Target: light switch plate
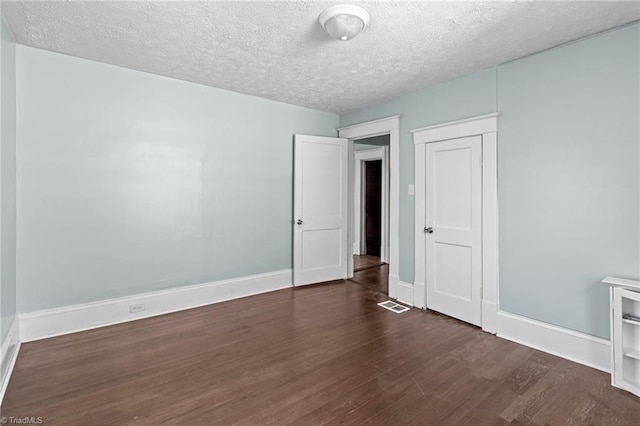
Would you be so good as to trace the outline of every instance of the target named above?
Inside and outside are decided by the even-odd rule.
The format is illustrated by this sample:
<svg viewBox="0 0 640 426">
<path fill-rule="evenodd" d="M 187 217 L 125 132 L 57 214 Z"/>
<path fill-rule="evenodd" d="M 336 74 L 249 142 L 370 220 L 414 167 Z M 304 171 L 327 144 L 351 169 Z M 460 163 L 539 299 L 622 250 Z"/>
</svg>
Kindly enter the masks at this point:
<svg viewBox="0 0 640 426">
<path fill-rule="evenodd" d="M 408 195 L 412 196 L 415 195 L 415 185 L 413 184 L 409 184 L 408 189 Z"/>
</svg>

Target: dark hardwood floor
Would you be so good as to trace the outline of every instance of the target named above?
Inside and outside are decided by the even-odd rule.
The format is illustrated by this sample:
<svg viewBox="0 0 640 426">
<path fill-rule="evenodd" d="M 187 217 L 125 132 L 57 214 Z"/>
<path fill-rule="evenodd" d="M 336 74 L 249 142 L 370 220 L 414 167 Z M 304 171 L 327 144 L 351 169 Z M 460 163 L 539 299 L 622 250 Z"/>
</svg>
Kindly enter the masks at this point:
<svg viewBox="0 0 640 426">
<path fill-rule="evenodd" d="M 275 292 L 65 336 L 23 344 L 2 408 L 2 417 L 42 416 L 45 424 L 68 425 L 178 425 L 283 424 L 450 425 L 552 424 L 638 425 L 640 418 L 640 399 L 610 386 L 610 378 L 607 374 L 482 332 L 477 328 L 439 314 L 413 309 L 400 315 L 376 306 L 387 297 L 348 280 Z"/>
<path fill-rule="evenodd" d="M 353 255 L 354 261 L 354 271 L 357 271 L 374 267 L 384 265 L 380 257 L 365 254 L 365 255 Z"/>
<path fill-rule="evenodd" d="M 387 264 L 383 264 L 381 265 L 371 267 L 357 271 L 354 271 L 354 275 L 351 281 L 363 286 L 370 290 L 387 295 L 388 293 L 388 284 L 389 268 Z"/>
</svg>

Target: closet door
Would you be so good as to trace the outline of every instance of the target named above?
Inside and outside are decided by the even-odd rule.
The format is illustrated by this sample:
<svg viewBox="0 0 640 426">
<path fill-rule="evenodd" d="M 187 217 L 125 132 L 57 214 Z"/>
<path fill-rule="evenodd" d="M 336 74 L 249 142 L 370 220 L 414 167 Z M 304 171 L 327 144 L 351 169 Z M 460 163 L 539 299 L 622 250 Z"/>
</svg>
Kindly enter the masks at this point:
<svg viewBox="0 0 640 426">
<path fill-rule="evenodd" d="M 425 214 L 425 234 L 427 307 L 431 309 L 470 323 L 476 325 L 481 325 L 482 258 L 482 140 L 480 135 L 426 144 L 425 167 Z"/>
</svg>

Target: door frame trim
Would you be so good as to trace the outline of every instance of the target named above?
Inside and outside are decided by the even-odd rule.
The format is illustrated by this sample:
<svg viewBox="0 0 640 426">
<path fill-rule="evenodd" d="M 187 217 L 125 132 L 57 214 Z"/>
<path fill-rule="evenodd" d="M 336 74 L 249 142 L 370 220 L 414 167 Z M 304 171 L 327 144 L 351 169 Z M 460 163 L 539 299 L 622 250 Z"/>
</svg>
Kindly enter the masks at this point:
<svg viewBox="0 0 640 426">
<path fill-rule="evenodd" d="M 381 238 L 380 257 L 382 262 L 388 262 L 388 202 L 389 196 L 387 146 L 381 146 L 381 147 L 363 150 L 354 151 L 354 228 L 353 254 L 361 254 L 364 242 L 363 233 L 364 223 L 363 218 L 364 214 L 363 207 L 364 205 L 363 200 L 365 196 L 364 172 L 363 163 L 367 161 L 378 160 L 382 160 L 381 197 Z"/>
<path fill-rule="evenodd" d="M 349 156 L 353 159 L 353 140 L 388 134 L 390 136 L 389 153 L 390 188 L 389 193 L 389 254 L 388 258 L 389 270 L 389 297 L 397 298 L 400 290 L 399 285 L 399 188 L 399 126 L 400 114 L 380 119 L 338 128 L 338 137 L 349 139 Z M 353 278 L 353 258 L 351 250 L 347 251 L 348 277 Z M 353 200 L 353 194 L 354 170 L 352 166 L 349 169 L 350 175 L 349 179 L 350 187 L 349 199 Z M 349 239 L 353 242 L 353 204 L 351 208 L 349 231 Z M 353 161 L 348 162 L 352 165 Z"/>
<path fill-rule="evenodd" d="M 482 268 L 482 286 L 481 319 L 482 329 L 487 332 L 496 333 L 497 329 L 499 300 L 498 295 L 499 288 L 498 265 L 498 207 L 497 184 L 497 120 L 499 112 L 448 122 L 412 130 L 414 145 L 415 177 L 415 206 L 414 253 L 415 257 L 414 286 L 414 306 L 426 309 L 426 263 L 424 221 L 426 208 L 425 203 L 425 166 L 426 144 L 446 140 L 472 136 L 481 136 L 482 144 Z"/>
</svg>

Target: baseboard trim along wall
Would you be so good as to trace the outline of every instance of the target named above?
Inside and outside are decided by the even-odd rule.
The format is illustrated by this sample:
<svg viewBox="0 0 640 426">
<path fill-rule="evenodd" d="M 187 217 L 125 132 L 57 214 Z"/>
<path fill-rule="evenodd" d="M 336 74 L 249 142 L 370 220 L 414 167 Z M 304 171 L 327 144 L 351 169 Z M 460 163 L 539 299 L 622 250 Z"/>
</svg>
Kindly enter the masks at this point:
<svg viewBox="0 0 640 426">
<path fill-rule="evenodd" d="M 413 286 L 413 305 L 418 308 L 426 309 L 426 302 L 425 298 L 426 290 L 425 283 L 414 281 Z"/>
<path fill-rule="evenodd" d="M 593 368 L 610 373 L 611 361 L 610 344 L 608 340 L 603 339 L 583 333 L 560 327 L 502 311 L 498 311 L 497 335 L 502 338 L 534 348 Z"/>
<path fill-rule="evenodd" d="M 19 320 L 15 316 L 8 333 L 0 348 L 0 372 L 1 376 L 0 393 L 0 405 L 1 405 L 14 367 L 15 365 L 20 348 L 19 329 Z"/>
<path fill-rule="evenodd" d="M 496 334 L 498 325 L 498 311 L 496 303 L 490 302 L 483 299 L 481 308 L 482 310 L 482 325 L 483 331 L 494 334 Z"/>
<path fill-rule="evenodd" d="M 399 278 L 397 275 L 392 275 L 390 272 L 388 280 L 388 296 L 391 298 L 397 299 L 397 298 Z"/>
<path fill-rule="evenodd" d="M 176 288 L 95 302 L 21 314 L 19 316 L 20 341 L 27 342 L 72 333 L 178 311 L 292 287 L 292 270 L 283 270 L 274 272 Z M 144 310 L 131 313 L 130 306 L 144 304 Z"/>
<path fill-rule="evenodd" d="M 390 280 L 389 285 L 389 297 L 396 299 L 401 302 L 410 306 L 414 307 L 414 288 L 412 284 L 401 281 L 396 277 L 396 280 Z"/>
</svg>

